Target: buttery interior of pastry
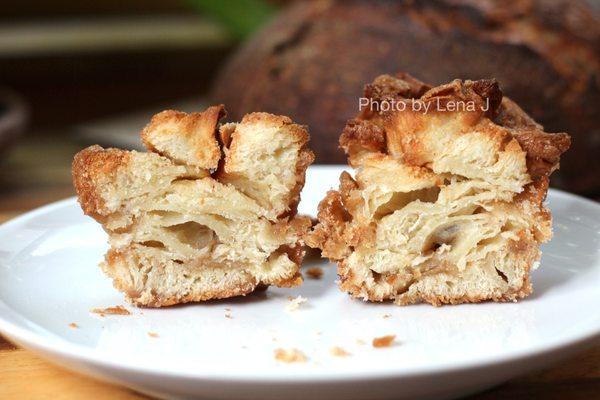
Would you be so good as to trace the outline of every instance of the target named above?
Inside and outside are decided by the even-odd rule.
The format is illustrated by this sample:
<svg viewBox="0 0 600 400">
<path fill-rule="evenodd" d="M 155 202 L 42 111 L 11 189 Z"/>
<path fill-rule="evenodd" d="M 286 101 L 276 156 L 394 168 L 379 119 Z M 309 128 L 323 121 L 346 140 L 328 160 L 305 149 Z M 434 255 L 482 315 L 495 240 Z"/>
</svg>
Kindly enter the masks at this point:
<svg viewBox="0 0 600 400">
<path fill-rule="evenodd" d="M 174 176 L 171 182 L 153 188 L 151 192 L 125 200 L 125 207 L 109 217 L 107 225 L 112 253 L 134 264 L 136 259 L 151 259 L 153 263 L 164 266 L 148 272 L 146 279 L 153 277 L 166 266 L 179 270 L 187 269 L 188 280 L 181 280 L 176 284 L 162 285 L 157 281 L 162 293 L 174 290 L 181 292 L 182 284 L 189 285 L 189 293 L 194 292 L 193 285 L 198 284 L 211 271 L 222 270 L 224 274 L 248 273 L 258 282 L 272 284 L 295 276 L 297 266 L 287 255 L 282 246 L 298 243 L 298 232 L 288 228 L 286 222 L 271 221 L 265 217 L 269 212 L 250 198 L 229 185 L 222 184 L 210 177 L 196 178 Z M 158 274 L 157 279 L 173 279 L 173 273 Z M 107 272 L 111 272 L 111 262 L 103 266 Z M 129 279 L 131 272 L 130 268 L 124 278 Z M 141 186 L 152 187 L 142 180 Z"/>
<path fill-rule="evenodd" d="M 449 173 L 438 175 L 425 168 L 407 167 L 391 159 L 385 161 L 385 170 L 381 171 L 383 160 L 379 159 L 371 166 L 368 160 L 358 169 L 355 188 L 348 192 L 348 202 L 360 204 L 354 211 L 353 219 L 359 227 L 362 221 L 369 221 L 366 230 L 374 229 L 373 248 L 356 246 L 345 262 L 352 275 L 357 274 L 361 276 L 364 295 L 370 299 L 394 298 L 400 302 L 411 291 L 430 291 L 429 285 L 440 285 L 448 297 L 456 290 L 460 293 L 467 292 L 465 285 L 473 285 L 478 293 L 499 289 L 498 293 L 503 293 L 510 288 L 521 290 L 527 269 L 525 265 L 518 266 L 514 259 L 509 260 L 512 248 L 518 244 L 529 249 L 523 262 L 533 262 L 538 256 L 536 237 L 541 238 L 549 232 L 548 223 L 537 226 L 535 217 L 523 213 L 522 204 L 510 204 L 517 194 L 506 188 L 483 181 Z M 468 279 L 466 275 L 478 275 Z"/>
</svg>

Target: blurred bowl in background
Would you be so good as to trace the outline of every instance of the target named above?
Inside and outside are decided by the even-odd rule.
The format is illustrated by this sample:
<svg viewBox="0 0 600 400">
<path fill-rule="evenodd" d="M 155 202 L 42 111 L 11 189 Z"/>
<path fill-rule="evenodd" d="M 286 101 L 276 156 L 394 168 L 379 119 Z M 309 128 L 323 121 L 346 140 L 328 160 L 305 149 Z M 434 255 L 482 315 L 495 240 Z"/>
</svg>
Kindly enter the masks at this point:
<svg viewBox="0 0 600 400">
<path fill-rule="evenodd" d="M 28 120 L 28 108 L 22 98 L 17 94 L 5 88 L 0 88 L 0 155 L 4 155 L 8 149 L 24 131 Z"/>
</svg>

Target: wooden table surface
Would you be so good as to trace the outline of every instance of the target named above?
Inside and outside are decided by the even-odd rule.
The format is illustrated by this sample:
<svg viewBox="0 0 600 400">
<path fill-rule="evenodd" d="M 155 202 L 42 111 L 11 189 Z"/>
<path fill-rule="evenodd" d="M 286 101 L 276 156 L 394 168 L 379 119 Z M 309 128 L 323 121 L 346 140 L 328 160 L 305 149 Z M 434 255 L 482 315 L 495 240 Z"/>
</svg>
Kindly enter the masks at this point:
<svg viewBox="0 0 600 400">
<path fill-rule="evenodd" d="M 23 141 L 2 161 L 0 168 L 0 223 L 28 210 L 72 195 L 73 191 L 70 182 L 70 162 L 74 152 L 82 146 L 68 137 L 59 139 L 43 140 L 36 138 Z M 87 399 L 146 399 L 149 398 L 125 388 L 108 384 L 67 371 L 44 360 L 28 350 L 17 348 L 0 336 L 0 399 Z M 490 390 L 470 397 L 469 400 L 572 399 L 600 399 L 600 341 L 581 354 L 543 371 L 515 379 Z"/>
</svg>

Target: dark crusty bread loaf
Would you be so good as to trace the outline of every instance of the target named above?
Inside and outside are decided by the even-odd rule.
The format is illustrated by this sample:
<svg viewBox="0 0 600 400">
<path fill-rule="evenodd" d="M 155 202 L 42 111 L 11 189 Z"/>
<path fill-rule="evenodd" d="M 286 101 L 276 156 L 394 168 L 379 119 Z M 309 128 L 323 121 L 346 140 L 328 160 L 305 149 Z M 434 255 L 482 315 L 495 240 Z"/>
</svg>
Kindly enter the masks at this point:
<svg viewBox="0 0 600 400">
<path fill-rule="evenodd" d="M 549 131 L 567 131 L 573 136 L 573 149 L 562 159 L 562 168 L 553 181 L 557 186 L 584 193 L 600 192 L 600 124 L 596 115 L 600 107 L 600 23 L 583 0 L 485 0 L 375 1 L 371 0 L 299 2 L 284 12 L 269 26 L 242 47 L 223 70 L 213 90 L 217 101 L 225 101 L 236 119 L 247 112 L 262 110 L 289 115 L 300 122 L 311 126 L 313 148 L 319 163 L 338 163 L 344 161 L 343 153 L 338 149 L 338 136 L 346 121 L 356 114 L 363 84 L 388 71 L 406 71 L 431 84 L 440 84 L 455 78 L 468 79 L 495 78 L 502 83 L 503 91 Z"/>
</svg>

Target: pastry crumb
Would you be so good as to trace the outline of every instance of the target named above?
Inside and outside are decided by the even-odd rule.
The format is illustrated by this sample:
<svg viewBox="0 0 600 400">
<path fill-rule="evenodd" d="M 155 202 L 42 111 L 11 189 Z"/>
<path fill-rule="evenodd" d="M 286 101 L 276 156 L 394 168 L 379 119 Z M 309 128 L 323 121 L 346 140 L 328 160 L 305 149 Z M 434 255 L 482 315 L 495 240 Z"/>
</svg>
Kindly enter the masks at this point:
<svg viewBox="0 0 600 400">
<path fill-rule="evenodd" d="M 70 328 L 79 329 L 79 328 L 78 324 L 77 324 L 73 322 L 68 325 Z"/>
<path fill-rule="evenodd" d="M 307 299 L 299 295 L 295 298 L 289 296 L 288 299 L 290 303 L 286 305 L 286 310 L 290 312 L 292 312 L 298 310 L 301 305 L 307 301 Z"/>
<path fill-rule="evenodd" d="M 226 318 L 231 319 L 233 318 L 231 313 L 230 311 L 226 311 L 224 315 L 225 317 Z"/>
<path fill-rule="evenodd" d="M 385 335 L 387 336 L 378 337 L 373 339 L 372 343 L 373 347 L 378 348 L 386 347 L 390 347 L 394 341 L 396 337 L 396 335 Z"/>
<path fill-rule="evenodd" d="M 105 316 L 106 314 L 117 315 L 130 315 L 131 313 L 121 305 L 111 307 L 103 308 L 95 308 L 90 311 L 93 313 L 98 314 L 101 316 Z"/>
<path fill-rule="evenodd" d="M 359 345 L 365 345 L 366 343 L 365 341 L 361 339 L 357 339 L 356 342 Z"/>
<path fill-rule="evenodd" d="M 348 352 L 342 348 L 337 346 L 335 346 L 330 349 L 331 356 L 332 355 L 338 357 L 346 357 L 351 355 L 352 354 Z"/>
<path fill-rule="evenodd" d="M 157 338 L 159 337 L 158 333 L 154 332 L 148 332 L 148 336 L 153 338 Z"/>
<path fill-rule="evenodd" d="M 312 268 L 308 268 L 306 271 L 307 276 L 312 279 L 320 279 L 323 275 L 324 272 L 323 272 L 322 268 L 318 267 L 310 267 Z"/>
<path fill-rule="evenodd" d="M 303 352 L 295 348 L 287 350 L 285 349 L 279 348 L 274 351 L 274 356 L 277 361 L 288 363 L 305 362 L 308 360 Z"/>
<path fill-rule="evenodd" d="M 381 317 L 385 319 L 391 318 L 392 315 L 390 314 L 385 314 Z"/>
</svg>

